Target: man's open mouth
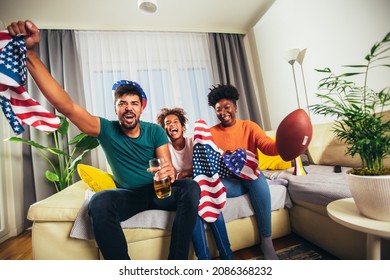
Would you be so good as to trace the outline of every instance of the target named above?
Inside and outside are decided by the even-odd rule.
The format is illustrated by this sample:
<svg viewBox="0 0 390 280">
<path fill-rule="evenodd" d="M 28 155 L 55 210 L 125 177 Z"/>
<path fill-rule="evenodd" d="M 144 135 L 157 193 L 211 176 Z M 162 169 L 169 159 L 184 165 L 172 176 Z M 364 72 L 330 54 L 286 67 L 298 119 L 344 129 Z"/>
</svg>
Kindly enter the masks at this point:
<svg viewBox="0 0 390 280">
<path fill-rule="evenodd" d="M 135 115 L 133 114 L 126 114 L 125 116 L 124 114 L 124 119 L 129 120 L 131 120 L 135 118 Z"/>
</svg>

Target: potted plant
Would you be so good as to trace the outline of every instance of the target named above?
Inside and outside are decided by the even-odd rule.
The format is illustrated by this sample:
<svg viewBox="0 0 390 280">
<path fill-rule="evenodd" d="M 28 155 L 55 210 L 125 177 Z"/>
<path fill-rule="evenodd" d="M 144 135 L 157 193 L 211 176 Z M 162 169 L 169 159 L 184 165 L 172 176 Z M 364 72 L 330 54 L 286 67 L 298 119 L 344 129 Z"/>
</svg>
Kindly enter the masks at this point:
<svg viewBox="0 0 390 280">
<path fill-rule="evenodd" d="M 381 220 L 390 220 L 390 166 L 384 166 L 384 159 L 389 156 L 390 142 L 390 122 L 385 115 L 385 111 L 390 109 L 390 85 L 380 90 L 374 90 L 368 86 L 369 75 L 375 67 L 384 71 L 390 69 L 390 32 L 381 41 L 374 44 L 365 58 L 366 64 L 349 65 L 343 66 L 353 70 L 336 76 L 329 68 L 315 70 L 327 76 L 320 80 L 316 95 L 323 103 L 309 106 L 310 110 L 315 114 L 334 117 L 335 121 L 334 130 L 336 138 L 345 143 L 347 147 L 345 154 L 353 157 L 359 154 L 362 164 L 360 168 L 353 168 L 348 172 L 349 176 L 348 180 L 351 193 L 360 212 L 369 217 Z M 355 81 L 351 81 L 351 77 L 361 76 L 363 81 L 362 85 L 358 85 Z M 379 188 L 372 183 L 380 178 Z M 363 183 L 361 187 L 358 182 Z M 375 197 L 378 190 L 379 194 Z"/>
<path fill-rule="evenodd" d="M 89 136 L 84 133 L 79 134 L 69 141 L 68 145 L 72 147 L 69 153 L 64 149 L 60 149 L 60 143 L 63 136 L 67 134 L 69 127 L 69 123 L 66 118 L 60 116 L 56 116 L 60 118 L 60 127 L 55 132 L 47 133 L 53 135 L 55 147 L 47 147 L 31 140 L 27 140 L 17 137 L 11 137 L 4 140 L 6 141 L 17 142 L 29 145 L 37 149 L 42 156 L 46 159 L 52 168 L 52 170 L 45 170 L 45 176 L 49 181 L 53 182 L 57 192 L 61 191 L 70 185 L 72 181 L 72 176 L 77 169 L 77 165 L 83 158 L 85 154 L 100 145 L 96 137 Z M 54 159 L 51 155 L 55 155 Z"/>
</svg>

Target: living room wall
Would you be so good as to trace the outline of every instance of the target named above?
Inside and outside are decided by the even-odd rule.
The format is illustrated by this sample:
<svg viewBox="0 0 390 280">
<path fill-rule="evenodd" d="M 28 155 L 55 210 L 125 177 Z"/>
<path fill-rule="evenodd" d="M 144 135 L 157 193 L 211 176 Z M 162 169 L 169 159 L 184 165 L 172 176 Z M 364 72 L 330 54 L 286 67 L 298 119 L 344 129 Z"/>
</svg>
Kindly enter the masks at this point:
<svg viewBox="0 0 390 280">
<path fill-rule="evenodd" d="M 364 58 L 374 43 L 382 39 L 390 30 L 390 1 L 386 0 L 293 0 L 276 0 L 267 12 L 253 28 L 253 33 L 256 43 L 257 54 L 259 58 L 258 68 L 261 69 L 261 76 L 257 76 L 260 87 L 260 95 L 264 94 L 266 104 L 262 101 L 262 110 L 269 113 L 264 116 L 265 122 L 265 129 L 276 129 L 281 120 L 289 113 L 298 107 L 294 82 L 292 67 L 283 57 L 285 51 L 295 48 L 301 49 L 308 48 L 303 62 L 303 67 L 309 103 L 312 104 L 317 102 L 315 94 L 319 80 L 323 77 L 313 69 L 328 67 L 341 74 L 341 65 L 364 63 Z M 295 71 L 301 108 L 306 107 L 303 82 L 300 65 L 295 63 Z M 386 78 L 388 86 L 388 71 L 386 76 L 382 73 L 370 78 L 374 87 L 383 88 Z M 318 123 L 329 121 L 319 116 L 312 116 L 312 123 Z"/>
</svg>

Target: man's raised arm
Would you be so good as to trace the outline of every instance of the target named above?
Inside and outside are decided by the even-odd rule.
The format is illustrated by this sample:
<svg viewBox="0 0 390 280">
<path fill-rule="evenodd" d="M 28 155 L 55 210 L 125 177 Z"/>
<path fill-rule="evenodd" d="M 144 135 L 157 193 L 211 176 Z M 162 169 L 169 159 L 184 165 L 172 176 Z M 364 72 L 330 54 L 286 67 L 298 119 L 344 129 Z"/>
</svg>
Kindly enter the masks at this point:
<svg viewBox="0 0 390 280">
<path fill-rule="evenodd" d="M 25 40 L 27 51 L 27 67 L 36 84 L 48 101 L 61 113 L 65 116 L 83 132 L 92 136 L 98 136 L 100 131 L 100 125 L 99 118 L 92 115 L 78 104 L 74 103 L 69 95 L 57 82 L 51 75 L 34 50 L 34 47 L 40 42 L 40 31 L 31 21 L 27 20 L 28 21 L 20 21 L 11 23 L 7 28 L 9 33 L 11 36 L 22 35 L 26 36 Z"/>
</svg>

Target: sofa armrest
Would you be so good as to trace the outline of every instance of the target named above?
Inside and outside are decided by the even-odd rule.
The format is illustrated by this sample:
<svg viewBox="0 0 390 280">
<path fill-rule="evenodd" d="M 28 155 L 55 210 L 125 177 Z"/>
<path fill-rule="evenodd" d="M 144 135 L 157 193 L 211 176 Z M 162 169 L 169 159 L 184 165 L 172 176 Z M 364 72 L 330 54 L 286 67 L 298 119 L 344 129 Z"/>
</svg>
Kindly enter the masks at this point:
<svg viewBox="0 0 390 280">
<path fill-rule="evenodd" d="M 87 184 L 80 180 L 72 185 L 57 193 L 47 198 L 37 202 L 30 206 L 28 213 L 27 218 L 32 221 L 59 221 L 64 222 L 69 221 L 73 222 L 76 218 L 79 211 L 85 199 L 85 192 L 88 188 Z"/>
</svg>

